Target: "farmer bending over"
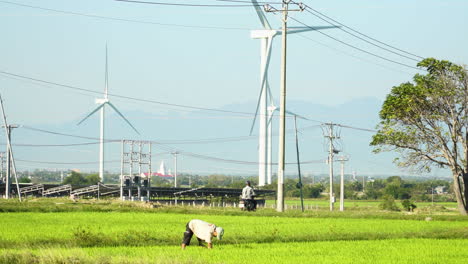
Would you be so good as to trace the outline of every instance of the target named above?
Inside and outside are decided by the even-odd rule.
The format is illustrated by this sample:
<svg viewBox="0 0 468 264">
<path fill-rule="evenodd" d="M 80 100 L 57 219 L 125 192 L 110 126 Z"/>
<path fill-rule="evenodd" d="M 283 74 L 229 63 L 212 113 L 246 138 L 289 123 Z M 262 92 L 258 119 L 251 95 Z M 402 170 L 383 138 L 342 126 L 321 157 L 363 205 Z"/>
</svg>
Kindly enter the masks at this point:
<svg viewBox="0 0 468 264">
<path fill-rule="evenodd" d="M 208 248 L 212 248 L 212 237 L 216 236 L 218 240 L 221 240 L 224 233 L 223 227 L 217 227 L 216 225 L 197 219 L 193 219 L 187 223 L 186 227 L 186 231 L 184 233 L 184 237 L 181 245 L 182 249 L 191 244 L 190 243 L 191 239 L 194 234 L 197 238 L 200 246 L 203 240 L 208 243 Z"/>
</svg>

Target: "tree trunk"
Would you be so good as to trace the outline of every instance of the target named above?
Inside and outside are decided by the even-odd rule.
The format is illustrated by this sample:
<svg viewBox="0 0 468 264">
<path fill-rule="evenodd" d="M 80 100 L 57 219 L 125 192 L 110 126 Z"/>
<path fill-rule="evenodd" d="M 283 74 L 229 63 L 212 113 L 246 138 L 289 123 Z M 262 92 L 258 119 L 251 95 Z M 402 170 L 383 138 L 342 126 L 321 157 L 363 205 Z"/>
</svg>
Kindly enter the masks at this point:
<svg viewBox="0 0 468 264">
<path fill-rule="evenodd" d="M 464 215 L 468 215 L 468 208 L 466 199 L 468 196 L 467 194 L 468 190 L 468 181 L 467 177 L 463 177 L 462 181 L 459 176 L 459 173 L 453 171 L 454 189 L 455 195 L 457 200 L 458 208 L 460 212 L 460 214 Z"/>
</svg>

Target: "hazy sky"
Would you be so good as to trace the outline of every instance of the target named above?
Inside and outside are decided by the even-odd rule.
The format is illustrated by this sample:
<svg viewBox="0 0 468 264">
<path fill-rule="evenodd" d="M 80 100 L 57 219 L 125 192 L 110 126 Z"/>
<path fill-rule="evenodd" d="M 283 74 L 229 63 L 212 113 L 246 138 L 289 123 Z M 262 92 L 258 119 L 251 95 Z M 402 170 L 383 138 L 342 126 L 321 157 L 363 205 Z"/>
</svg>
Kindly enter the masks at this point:
<svg viewBox="0 0 468 264">
<path fill-rule="evenodd" d="M 249 29 L 260 29 L 261 25 L 252 7 L 234 7 L 224 8 L 151 5 L 104 0 L 0 0 L 0 71 L 11 73 L 100 92 L 104 86 L 105 45 L 108 44 L 110 93 L 175 104 L 214 108 L 256 101 L 259 91 L 259 40 L 251 39 Z M 468 26 L 468 0 L 332 0 L 328 1 L 302 1 L 309 6 L 350 27 L 388 44 L 423 57 L 434 57 L 464 64 L 468 61 L 468 35 L 465 30 Z M 385 61 L 351 48 L 315 32 L 288 37 L 288 100 L 299 100 L 332 106 L 363 97 L 374 97 L 382 101 L 393 86 L 410 80 L 418 70 Z M 49 85 L 38 85 L 0 73 L 0 89 L 10 122 L 39 127 L 75 123 L 95 107 L 94 99 L 100 95 Z M 110 97 L 123 113 L 144 111 L 153 118 L 178 118 L 171 113 L 191 110 Z M 335 29 L 323 31 L 349 44 L 378 55 L 414 67 L 417 62 L 386 52 Z M 279 73 L 280 37 L 274 43 L 270 71 L 270 84 L 275 98 L 279 93 Z M 329 25 L 307 12 L 289 14 L 295 19 L 310 26 Z M 157 2 L 212 4 L 229 4 L 212 0 L 163 0 Z M 274 27 L 280 27 L 279 16 L 270 13 L 266 15 Z M 147 130 L 140 138 L 158 138 Z M 289 26 L 302 26 L 290 18 Z M 313 119 L 314 112 L 300 113 Z M 190 139 L 192 134 L 188 130 L 183 139 Z M 218 137 L 233 136 L 220 132 Z M 141 21 L 146 23 L 131 22 L 124 20 Z"/>
</svg>

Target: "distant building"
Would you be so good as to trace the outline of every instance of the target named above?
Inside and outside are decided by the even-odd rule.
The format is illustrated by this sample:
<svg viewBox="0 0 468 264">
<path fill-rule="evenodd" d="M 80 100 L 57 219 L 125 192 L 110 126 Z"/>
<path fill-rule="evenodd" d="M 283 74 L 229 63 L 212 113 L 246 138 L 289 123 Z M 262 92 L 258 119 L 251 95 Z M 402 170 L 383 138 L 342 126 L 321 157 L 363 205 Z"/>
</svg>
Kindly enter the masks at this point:
<svg viewBox="0 0 468 264">
<path fill-rule="evenodd" d="M 434 193 L 439 194 L 447 194 L 448 192 L 447 187 L 445 186 L 438 186 L 434 188 Z"/>
<path fill-rule="evenodd" d="M 161 161 L 161 163 L 158 171 L 157 172 L 163 175 L 166 175 L 166 170 L 165 166 L 164 161 Z"/>
<path fill-rule="evenodd" d="M 165 177 L 168 178 L 173 177 L 173 176 L 170 171 L 168 172 L 166 172 L 166 168 L 164 162 L 165 161 L 161 161 L 160 167 L 159 168 L 157 172 L 155 172 L 151 173 L 151 176 Z M 148 175 L 148 173 L 141 173 L 141 177 L 147 177 Z"/>
</svg>

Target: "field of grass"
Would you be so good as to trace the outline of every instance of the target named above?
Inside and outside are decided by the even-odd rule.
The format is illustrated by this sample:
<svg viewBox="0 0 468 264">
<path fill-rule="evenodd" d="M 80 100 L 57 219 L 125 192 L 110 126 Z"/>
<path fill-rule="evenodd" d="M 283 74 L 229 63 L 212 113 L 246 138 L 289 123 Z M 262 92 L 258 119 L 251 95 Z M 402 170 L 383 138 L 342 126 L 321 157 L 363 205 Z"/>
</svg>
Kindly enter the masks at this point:
<svg viewBox="0 0 468 264">
<path fill-rule="evenodd" d="M 376 209 L 381 202 L 382 201 L 364 200 L 345 200 L 345 209 L 352 210 L 359 210 L 365 208 L 369 208 Z M 308 209 L 312 210 L 319 209 L 317 210 L 325 209 L 329 209 L 329 199 L 305 199 L 304 204 Z M 457 202 L 434 202 L 434 206 L 442 206 L 450 210 L 457 210 Z M 289 199 L 285 201 L 285 205 L 287 205 L 292 209 L 298 208 L 302 205 L 300 199 Z M 417 208 L 422 208 L 432 206 L 432 202 L 416 202 Z M 273 206 L 277 202 L 274 200 L 266 200 L 266 206 L 269 207 Z M 335 204 L 335 208 L 339 208 L 339 198 Z M 402 208 L 400 201 L 396 201 L 397 205 Z"/>
<path fill-rule="evenodd" d="M 312 212 L 303 214 L 294 210 L 281 214 L 269 209 L 262 209 L 256 212 L 241 212 L 237 209 L 229 208 L 213 209 L 209 208 L 173 207 L 150 208 L 138 203 L 123 203 L 106 201 L 74 203 L 58 199 L 40 199 L 19 204 L 13 201 L 0 201 L 0 242 L 0 263 L 270 263 L 314 262 L 326 263 L 465 263 L 468 258 L 468 217 L 454 215 L 410 215 L 400 212 L 395 213 L 377 212 L 372 213 L 334 212 Z M 193 245 L 182 251 L 179 246 L 187 222 L 195 217 L 225 227 L 225 235 L 222 241 L 215 240 L 213 251 Z M 429 216 L 433 217 L 430 221 L 424 220 Z"/>
</svg>

